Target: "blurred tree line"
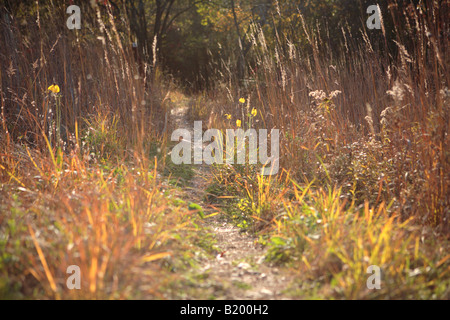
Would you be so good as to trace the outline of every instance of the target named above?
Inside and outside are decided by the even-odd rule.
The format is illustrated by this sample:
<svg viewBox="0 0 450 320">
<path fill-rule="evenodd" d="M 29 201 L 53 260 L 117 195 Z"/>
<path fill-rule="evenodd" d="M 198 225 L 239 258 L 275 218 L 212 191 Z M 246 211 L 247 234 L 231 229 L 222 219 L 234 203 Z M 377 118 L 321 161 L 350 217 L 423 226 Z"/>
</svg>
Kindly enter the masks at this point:
<svg viewBox="0 0 450 320">
<path fill-rule="evenodd" d="M 194 90 L 208 89 L 213 86 L 218 78 L 223 78 L 225 72 L 234 74 L 238 80 L 245 78 L 252 67 L 252 43 L 250 35 L 253 26 L 257 26 L 264 31 L 269 47 L 279 46 L 288 50 L 285 42 L 308 50 L 307 37 L 303 25 L 309 26 L 315 30 L 314 34 L 336 51 L 323 54 L 338 55 L 344 46 L 341 44 L 349 39 L 355 42 L 363 41 L 362 30 L 366 29 L 367 34 L 377 50 L 385 51 L 386 56 L 395 54 L 396 47 L 392 40 L 401 35 L 401 30 L 395 30 L 394 19 L 402 19 L 394 14 L 396 8 L 402 9 L 411 3 L 426 10 L 426 1 L 418 0 L 230 0 L 96 0 L 84 1 L 60 0 L 62 9 L 73 3 L 82 6 L 82 22 L 84 26 L 91 20 L 96 20 L 95 12 L 90 10 L 94 2 L 101 7 L 105 14 L 110 13 L 118 20 L 118 26 L 122 22 L 123 34 L 136 44 L 140 60 L 152 66 L 158 64 L 162 70 L 172 75 L 183 85 Z M 366 23 L 369 15 L 366 8 L 375 3 L 379 5 L 383 18 L 384 30 L 367 30 Z M 25 10 L 33 11 L 36 7 L 36 1 L 30 0 L 20 1 L 4 0 L 4 5 L 10 13 L 18 15 Z M 62 10 L 61 14 L 63 22 L 69 16 Z M 344 39 L 344 32 L 348 38 Z"/>
<path fill-rule="evenodd" d="M 357 48 L 357 42 L 364 42 L 364 32 L 375 48 L 389 59 L 396 55 L 398 48 L 394 41 L 408 43 L 408 29 L 397 30 L 395 26 L 408 24 L 401 12 L 410 4 L 426 12 L 427 1 L 416 0 L 232 0 L 131 0 L 122 2 L 126 7 L 133 32 L 147 61 L 151 61 L 155 47 L 158 61 L 162 67 L 187 87 L 196 90 L 209 88 L 215 85 L 217 79 L 223 79 L 225 72 L 233 74 L 237 79 L 245 79 L 252 70 L 252 49 L 254 42 L 251 38 L 251 34 L 255 27 L 262 29 L 271 50 L 276 46 L 285 50 L 289 48 L 286 42 L 303 50 L 311 50 L 307 43 L 307 37 L 304 26 L 308 26 L 312 32 L 334 50 L 325 54 L 337 57 L 345 47 L 344 42 L 352 40 Z M 367 12 L 368 7 L 376 3 L 381 10 L 383 30 L 367 30 L 366 22 L 371 14 Z M 410 38 L 409 44 L 414 47 L 414 39 Z M 402 34 L 405 39 L 398 39 Z"/>
</svg>

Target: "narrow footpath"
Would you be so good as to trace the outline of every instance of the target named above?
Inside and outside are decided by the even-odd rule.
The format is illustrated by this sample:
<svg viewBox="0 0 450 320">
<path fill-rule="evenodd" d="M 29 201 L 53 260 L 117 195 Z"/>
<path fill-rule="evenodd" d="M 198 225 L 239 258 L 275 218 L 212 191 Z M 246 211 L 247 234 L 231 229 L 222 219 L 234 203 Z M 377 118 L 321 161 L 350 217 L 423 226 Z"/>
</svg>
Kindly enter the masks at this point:
<svg viewBox="0 0 450 320">
<path fill-rule="evenodd" d="M 264 262 L 265 250 L 263 246 L 259 244 L 255 236 L 245 232 L 230 222 L 225 215 L 220 213 L 204 220 L 204 227 L 213 235 L 218 252 L 215 257 L 203 260 L 200 268 L 195 270 L 193 277 L 199 280 L 194 290 L 195 296 L 181 298 L 186 299 L 207 299 L 211 298 L 218 299 L 243 300 L 274 299 L 289 299 L 283 293 L 292 279 L 285 271 Z M 209 167 L 203 164 L 194 167 L 194 176 L 185 192 L 186 200 L 200 205 L 207 215 L 218 211 L 204 202 L 206 189 L 212 179 Z M 173 122 L 177 128 L 193 129 L 193 124 L 187 121 L 188 103 L 183 103 L 177 108 L 172 110 L 171 115 Z"/>
</svg>

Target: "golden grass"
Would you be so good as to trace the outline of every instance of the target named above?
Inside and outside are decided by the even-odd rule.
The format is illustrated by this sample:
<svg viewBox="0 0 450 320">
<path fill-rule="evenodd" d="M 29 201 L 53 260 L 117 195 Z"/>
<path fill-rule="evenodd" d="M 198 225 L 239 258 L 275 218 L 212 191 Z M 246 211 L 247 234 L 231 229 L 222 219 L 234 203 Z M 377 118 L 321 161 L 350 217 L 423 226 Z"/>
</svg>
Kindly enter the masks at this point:
<svg viewBox="0 0 450 320">
<path fill-rule="evenodd" d="M 198 97 L 191 106 L 191 114 L 216 128 L 234 128 L 238 119 L 245 128 L 280 128 L 281 134 L 280 148 L 282 173 L 275 177 L 260 177 L 253 166 L 221 167 L 214 172 L 216 183 L 211 190 L 228 203 L 228 209 L 238 224 L 259 234 L 262 243 L 268 246 L 267 261 L 290 264 L 297 273 L 298 281 L 289 289 L 292 296 L 347 299 L 398 298 L 449 299 L 448 225 L 450 201 L 449 121 L 450 105 L 447 43 L 438 39 L 442 29 L 425 14 L 440 17 L 438 3 L 432 2 L 429 13 L 403 10 L 394 13 L 415 23 L 419 28 L 397 25 L 397 54 L 390 56 L 373 46 L 368 34 L 363 31 L 364 41 L 358 42 L 344 31 L 341 54 L 337 54 L 315 30 L 304 24 L 302 32 L 306 45 L 297 47 L 283 34 L 274 43 L 259 26 L 252 26 L 249 36 L 255 44 L 247 60 L 258 67 L 241 87 L 232 75 L 213 90 Z M 178 191 L 159 176 L 167 153 L 169 86 L 161 86 L 161 69 L 140 74 L 125 31 L 129 29 L 126 20 L 117 25 L 110 12 L 95 12 L 86 18 L 91 26 L 78 32 L 58 32 L 39 23 L 35 13 L 52 25 L 58 24 L 52 11 L 64 8 L 48 6 L 23 17 L 28 23 L 2 21 L 2 35 L 11 41 L 1 48 L 0 104 L 0 294 L 1 298 L 96 299 L 166 298 L 163 289 L 175 275 L 169 272 L 187 256 L 199 229 L 186 205 L 175 199 Z M 77 264 L 81 269 L 82 290 L 67 290 L 67 268 Z M 369 265 L 378 265 L 382 271 L 381 290 L 369 290 L 366 285 Z M 53 83 L 62 88 L 57 98 L 47 90 Z M 408 34 L 414 46 L 403 40 L 403 33 Z M 184 101 L 183 96 L 174 93 L 174 100 Z M 248 116 L 253 107 L 257 115 Z"/>
<path fill-rule="evenodd" d="M 25 151 L 25 146 L 8 152 L 13 156 L 8 166 L 17 167 L 20 162 L 20 170 L 14 171 L 14 178 L 25 186 L 15 183 L 13 179 L 3 180 L 0 206 L 2 213 L 2 258 L 0 262 L 2 273 L 2 287 L 0 291 L 3 298 L 33 297 L 38 298 L 163 298 L 162 293 L 158 291 L 158 285 L 171 277 L 169 270 L 165 269 L 160 262 L 170 257 L 176 257 L 190 245 L 179 240 L 188 228 L 196 229 L 191 223 L 192 214 L 186 206 L 175 205 L 173 201 L 180 192 L 165 184 L 151 163 L 143 158 L 136 158 L 125 163 L 112 162 L 96 163 L 86 161 L 77 154 L 60 154 L 54 162 L 50 156 L 36 152 Z M 69 265 L 78 265 L 81 270 L 82 290 L 67 290 L 65 282 L 67 278 L 66 270 Z M 9 286 L 16 286 L 21 283 L 20 287 L 13 291 Z"/>
<path fill-rule="evenodd" d="M 0 298 L 87 299 L 164 298 L 159 286 L 171 280 L 170 265 L 184 265 L 183 257 L 190 258 L 190 244 L 196 237 L 197 226 L 191 222 L 195 217 L 182 202 L 175 201 L 180 191 L 167 184 L 159 174 L 166 155 L 167 112 L 164 98 L 169 91 L 161 86 L 160 72 L 140 74 L 126 32 L 128 26 L 126 20 L 115 21 L 110 13 L 84 8 L 85 28 L 78 31 L 54 28 L 59 23 L 57 12 L 66 12 L 63 3 L 46 5 L 20 13 L 25 23 L 19 24 L 19 19 L 2 20 L 1 35 L 15 37 L 10 45 L 1 47 L 0 92 L 1 101 L 0 128 Z M 80 266 L 82 290 L 69 290 L 66 285 L 67 269 L 71 265 Z M 60 93 L 49 93 L 49 85 L 59 85 Z M 6 73 L 3 66 L 11 66 Z"/>
<path fill-rule="evenodd" d="M 394 14 L 416 22 L 417 30 L 398 24 L 397 32 L 408 32 L 410 42 L 399 35 L 397 39 L 398 55 L 388 57 L 385 50 L 375 49 L 366 30 L 361 30 L 366 41 L 358 42 L 344 31 L 341 52 L 329 47 L 327 39 L 320 39 L 317 31 L 304 24 L 302 33 L 308 41 L 308 48 L 294 45 L 287 36 L 281 35 L 276 44 L 271 45 L 265 31 L 255 25 L 250 37 L 255 43 L 252 59 L 258 67 L 245 87 L 235 85 L 233 77 L 217 88 L 214 95 L 218 106 L 212 108 L 218 114 L 215 127 L 226 128 L 253 108 L 258 109 L 258 115 L 244 127 L 280 129 L 280 167 L 285 170 L 275 178 L 258 178 L 253 167 L 219 167 L 215 175 L 219 197 L 236 199 L 226 206 L 232 217 L 239 217 L 240 225 L 260 234 L 262 242 L 270 248 L 266 259 L 280 263 L 292 263 L 298 271 L 299 282 L 292 292 L 301 296 L 328 298 L 392 298 L 447 299 L 449 282 L 448 244 L 450 195 L 449 120 L 449 72 L 443 61 L 447 49 L 445 41 L 437 40 L 442 32 L 437 22 L 427 19 L 427 14 L 439 17 L 440 7 L 434 3 L 428 7 L 428 13 L 407 11 L 402 8 L 392 8 Z M 367 290 L 367 267 L 377 264 L 382 270 L 382 290 Z M 247 101 L 245 106 L 237 102 L 243 95 Z"/>
</svg>

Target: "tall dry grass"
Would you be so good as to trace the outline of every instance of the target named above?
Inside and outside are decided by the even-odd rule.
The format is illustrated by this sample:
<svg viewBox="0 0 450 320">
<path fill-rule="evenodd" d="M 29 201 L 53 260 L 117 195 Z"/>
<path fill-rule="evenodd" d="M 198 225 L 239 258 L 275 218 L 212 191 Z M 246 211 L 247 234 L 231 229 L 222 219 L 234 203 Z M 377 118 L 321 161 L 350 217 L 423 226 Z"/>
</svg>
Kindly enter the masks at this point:
<svg viewBox="0 0 450 320">
<path fill-rule="evenodd" d="M 150 65 L 137 65 L 135 53 L 132 49 L 132 42 L 127 21 L 114 18 L 110 7 L 105 8 L 88 4 L 82 5 L 83 28 L 79 30 L 69 30 L 65 24 L 68 17 L 65 13 L 66 8 L 63 3 L 58 2 L 53 4 L 36 4 L 31 7 L 17 5 L 15 12 L 9 12 L 6 6 L 2 8 L 1 32 L 2 36 L 1 56 L 1 100 L 3 133 L 7 141 L 23 140 L 40 147 L 45 147 L 45 142 L 42 138 L 42 133 L 55 138 L 55 125 L 51 128 L 56 116 L 55 101 L 47 88 L 56 83 L 61 89 L 60 95 L 62 126 L 61 131 L 64 143 L 68 144 L 74 135 L 76 122 L 80 127 L 84 124 L 80 119 L 98 113 L 114 115 L 118 120 L 118 129 L 122 130 L 124 139 L 131 143 L 142 144 L 145 137 L 156 139 L 163 129 L 165 111 L 161 101 L 165 94 L 157 81 L 153 82 L 156 72 L 150 72 Z"/>
<path fill-rule="evenodd" d="M 110 9 L 82 4 L 83 29 L 79 30 L 66 29 L 66 8 L 62 2 L 35 2 L 31 7 L 17 3 L 14 12 L 3 6 L 0 10 L 0 99 L 1 103 L 0 128 L 0 298 L 42 298 L 46 299 L 73 298 L 165 298 L 161 289 L 173 277 L 170 268 L 181 267 L 179 256 L 190 257 L 188 229 L 197 230 L 191 222 L 192 215 L 177 197 L 179 191 L 165 183 L 158 172 L 165 153 L 165 130 L 167 126 L 167 112 L 164 100 L 168 90 L 163 88 L 157 71 L 146 65 L 137 65 L 126 20 L 115 19 Z M 66 272 L 70 265 L 79 265 L 81 273 L 81 290 L 69 290 L 65 283 L 69 276 Z M 48 86 L 59 85 L 60 93 L 49 93 Z M 139 72 L 141 66 L 145 72 Z"/>
<path fill-rule="evenodd" d="M 292 41 L 283 34 L 268 34 L 255 23 L 248 38 L 253 44 L 253 62 L 243 86 L 234 76 L 230 65 L 227 78 L 212 95 L 216 101 L 210 117 L 213 127 L 230 128 L 240 118 L 247 127 L 280 129 L 280 174 L 275 177 L 259 177 L 252 166 L 217 167 L 214 171 L 215 181 L 209 191 L 239 225 L 260 235 L 260 241 L 268 247 L 267 260 L 292 266 L 300 280 L 288 291 L 295 296 L 323 298 L 369 299 L 448 299 L 449 271 L 448 247 L 450 203 L 450 140 L 448 132 L 450 108 L 448 56 L 448 2 L 427 1 L 427 10 L 411 5 L 390 7 L 395 26 L 394 40 L 387 36 L 384 29 L 377 31 L 361 30 L 362 38 L 356 38 L 342 28 L 341 46 L 333 49 L 317 29 L 325 26 L 309 26 L 304 22 L 301 37 L 306 39 L 306 46 Z M 369 276 L 366 271 L 371 264 L 382 269 L 382 289 L 370 291 L 365 283 Z M 259 113 L 250 123 L 245 116 L 255 107 Z M 247 99 L 243 105 L 238 102 L 240 97 Z"/>
<path fill-rule="evenodd" d="M 448 13 L 448 4 L 429 1 L 426 11 L 411 4 L 405 7 L 391 6 L 391 13 L 396 24 L 394 41 L 383 30 L 361 29 L 361 38 L 355 38 L 342 27 L 341 48 L 329 47 L 330 40 L 320 36 L 317 29 L 324 26 L 312 27 L 303 22 L 302 36 L 308 41 L 306 46 L 294 43 L 284 34 L 276 34 L 278 41 L 274 41 L 255 23 L 248 39 L 253 42 L 253 63 L 245 86 L 235 86 L 232 73 L 228 74 L 230 80 L 217 89 L 216 98 L 225 109 L 215 108 L 212 116 L 220 126 L 231 125 L 223 118 L 225 113 L 233 113 L 233 119 L 243 119 L 248 109 L 257 108 L 260 112 L 255 125 L 266 128 L 277 128 L 282 131 L 281 150 L 281 167 L 287 170 L 298 179 L 310 181 L 315 178 L 321 184 L 338 185 L 344 188 L 344 196 L 362 203 L 367 199 L 372 204 L 394 201 L 393 210 L 400 210 L 404 219 L 413 216 L 424 223 L 440 227 L 444 234 L 448 232 L 450 167 L 449 148 L 449 95 L 448 24 L 445 18 Z M 244 106 L 236 102 L 240 96 L 248 100 Z"/>
</svg>

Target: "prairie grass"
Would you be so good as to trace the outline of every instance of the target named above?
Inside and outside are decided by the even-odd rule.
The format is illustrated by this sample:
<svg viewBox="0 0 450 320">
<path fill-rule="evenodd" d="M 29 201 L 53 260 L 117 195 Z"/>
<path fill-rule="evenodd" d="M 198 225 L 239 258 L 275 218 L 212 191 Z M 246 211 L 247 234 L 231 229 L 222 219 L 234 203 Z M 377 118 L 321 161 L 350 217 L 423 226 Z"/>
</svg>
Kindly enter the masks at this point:
<svg viewBox="0 0 450 320">
<path fill-rule="evenodd" d="M 1 102 L 0 129 L 0 299 L 96 299 L 167 298 L 159 288 L 174 279 L 174 270 L 195 264 L 193 244 L 200 236 L 199 226 L 193 222 L 198 218 L 181 199 L 182 193 L 159 174 L 163 170 L 167 152 L 166 145 L 169 106 L 165 100 L 171 88 L 170 84 L 162 86 L 161 72 L 144 65 L 145 74 L 140 73 L 129 39 L 124 31 L 128 29 L 127 22 L 113 18 L 111 12 L 86 4 L 83 8 L 84 29 L 68 30 L 65 26 L 64 6 L 63 2 L 41 5 L 37 1 L 31 11 L 29 7 L 18 8 L 15 16 L 1 7 L 0 35 L 9 45 L 0 45 L 0 98 Z M 66 285 L 67 267 L 77 265 L 81 273 L 81 290 L 69 290 Z M 58 85 L 60 92 L 49 92 L 50 85 Z"/>
<path fill-rule="evenodd" d="M 448 1 L 427 1 L 427 11 L 415 6 L 390 6 L 395 25 L 395 51 L 386 43 L 392 40 L 381 29 L 376 36 L 363 29 L 359 41 L 343 26 L 340 48 L 333 48 L 319 28 L 303 22 L 299 44 L 285 34 L 270 35 L 255 22 L 246 35 L 252 47 L 247 58 L 249 75 L 244 79 L 235 79 L 234 68 L 222 59 L 221 81 L 190 101 L 188 120 L 201 120 L 211 128 L 280 128 L 280 173 L 276 176 L 260 176 L 255 165 L 213 167 L 214 182 L 208 189 L 208 201 L 218 201 L 239 227 L 257 234 L 267 249 L 266 262 L 289 266 L 297 276 L 287 293 L 302 298 L 373 299 L 449 299 L 450 265 L 449 244 L 450 182 L 448 32 Z M 181 188 L 193 175 L 192 167 L 172 166 L 167 157 L 170 108 L 186 101 L 155 63 L 141 63 L 133 50 L 128 20 L 115 18 L 109 8 L 82 4 L 84 29 L 68 30 L 65 26 L 64 5 L 58 1 L 43 5 L 38 0 L 31 8 L 18 3 L 15 16 L 2 7 L 0 21 L 0 245 L 0 298 L 89 299 L 169 298 L 166 289 L 196 262 L 198 249 L 211 250 L 212 246 L 197 220 L 205 214 L 197 203 L 184 202 Z M 72 265 L 80 266 L 82 290 L 67 290 L 67 268 Z M 382 278 L 380 290 L 368 290 L 368 266 L 380 266 Z M 49 92 L 51 85 L 60 87 L 60 92 Z"/>
<path fill-rule="evenodd" d="M 358 41 L 343 29 L 341 48 L 331 48 L 329 39 L 321 37 L 317 25 L 313 28 L 304 22 L 301 36 L 308 41 L 305 45 L 294 44 L 287 36 L 279 34 L 275 45 L 269 45 L 270 37 L 255 23 L 249 37 L 255 49 L 252 58 L 255 66 L 242 87 L 230 72 L 228 80 L 216 88 L 215 100 L 225 108 L 213 107 L 216 128 L 229 128 L 239 118 L 246 122 L 245 128 L 280 128 L 280 166 L 284 172 L 276 177 L 260 177 L 250 165 L 244 168 L 223 166 L 215 170 L 216 182 L 209 188 L 217 198 L 234 199 L 223 204 L 231 216 L 244 228 L 258 233 L 269 249 L 266 259 L 278 263 L 288 263 L 299 271 L 299 283 L 291 289 L 294 295 L 327 298 L 428 298 L 447 299 L 449 294 L 449 258 L 448 251 L 450 175 L 449 101 L 448 42 L 441 37 L 446 31 L 442 13 L 448 12 L 448 6 L 429 1 L 426 13 L 411 4 L 404 8 L 392 6 L 392 15 L 408 23 L 396 25 L 396 52 L 391 53 L 385 45 L 388 40 L 381 30 L 378 39 L 362 29 L 362 41 Z M 378 265 L 382 271 L 382 290 L 369 290 L 365 284 L 369 276 L 366 271 L 370 265 Z M 258 110 L 257 116 L 248 122 L 246 116 L 254 108 Z M 238 102 L 240 97 L 247 99 L 245 105 Z"/>
<path fill-rule="evenodd" d="M 65 299 L 80 298 L 87 299 L 164 298 L 158 287 L 173 276 L 171 270 L 174 266 L 181 267 L 184 263 L 180 257 L 189 257 L 189 241 L 197 238 L 188 234 L 187 229 L 196 230 L 196 216 L 188 211 L 188 207 L 176 197 L 182 193 L 165 184 L 156 171 L 156 164 L 140 158 L 123 162 L 111 161 L 100 163 L 90 162 L 75 154 L 45 155 L 22 146 L 11 152 L 10 166 L 17 169 L 12 172 L 3 168 L 15 182 L 2 185 L 0 207 L 2 212 L 1 245 L 1 282 L 0 297 L 5 298 L 61 298 Z M 66 286 L 66 269 L 72 265 L 80 266 L 82 290 L 68 290 Z"/>
</svg>

